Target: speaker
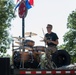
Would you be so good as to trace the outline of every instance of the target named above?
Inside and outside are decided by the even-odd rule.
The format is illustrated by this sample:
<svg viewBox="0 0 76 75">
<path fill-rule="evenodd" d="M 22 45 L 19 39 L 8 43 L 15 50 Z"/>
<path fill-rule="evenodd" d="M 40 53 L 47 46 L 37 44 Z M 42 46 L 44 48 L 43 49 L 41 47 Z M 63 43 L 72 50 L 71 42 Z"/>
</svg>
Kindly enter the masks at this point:
<svg viewBox="0 0 76 75">
<path fill-rule="evenodd" d="M 0 75 L 9 75 L 10 71 L 10 58 L 0 58 Z"/>
</svg>

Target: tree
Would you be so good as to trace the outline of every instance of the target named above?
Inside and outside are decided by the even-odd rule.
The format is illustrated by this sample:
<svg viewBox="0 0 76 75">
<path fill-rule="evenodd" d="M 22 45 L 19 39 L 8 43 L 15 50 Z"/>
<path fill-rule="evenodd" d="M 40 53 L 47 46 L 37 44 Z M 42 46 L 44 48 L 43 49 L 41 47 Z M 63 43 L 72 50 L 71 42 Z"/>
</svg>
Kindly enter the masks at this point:
<svg viewBox="0 0 76 75">
<path fill-rule="evenodd" d="M 7 52 L 7 48 L 8 50 L 10 43 L 9 34 L 8 30 L 9 31 L 11 25 L 11 21 L 15 16 L 13 11 L 14 5 L 13 0 L 1 0 L 0 3 L 0 54 L 3 54 Z"/>
<path fill-rule="evenodd" d="M 72 62 L 76 62 L 76 9 L 75 11 L 71 11 L 73 12 L 68 16 L 67 22 L 68 20 L 67 25 L 68 31 L 69 32 L 65 33 L 63 40 L 64 38 L 64 42 L 65 48 L 69 53 L 71 55 L 72 61 Z"/>
</svg>

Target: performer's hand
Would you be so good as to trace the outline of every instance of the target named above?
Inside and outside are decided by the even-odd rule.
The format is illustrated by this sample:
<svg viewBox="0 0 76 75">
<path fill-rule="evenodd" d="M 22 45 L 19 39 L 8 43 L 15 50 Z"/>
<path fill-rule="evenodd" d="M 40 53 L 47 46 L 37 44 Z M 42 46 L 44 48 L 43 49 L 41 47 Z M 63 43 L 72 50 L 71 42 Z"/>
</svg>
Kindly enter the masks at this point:
<svg viewBox="0 0 76 75">
<path fill-rule="evenodd" d="M 47 40 L 47 43 L 51 43 L 53 41 L 51 40 Z"/>
</svg>

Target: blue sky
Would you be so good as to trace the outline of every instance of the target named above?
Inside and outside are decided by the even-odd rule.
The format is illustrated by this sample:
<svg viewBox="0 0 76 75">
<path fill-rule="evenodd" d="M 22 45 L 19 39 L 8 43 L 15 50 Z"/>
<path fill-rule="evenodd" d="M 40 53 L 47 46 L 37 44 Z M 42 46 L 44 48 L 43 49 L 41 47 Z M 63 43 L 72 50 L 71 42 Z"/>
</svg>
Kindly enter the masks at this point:
<svg viewBox="0 0 76 75">
<path fill-rule="evenodd" d="M 45 33 L 48 31 L 46 31 L 46 27 L 48 23 L 53 25 L 53 29 L 52 31 L 56 33 L 57 33 L 57 34 L 59 38 L 59 45 L 63 44 L 63 36 L 67 31 L 67 19 L 70 13 L 72 13 L 72 11 L 76 9 L 76 0 L 34 0 L 34 5 L 30 10 L 29 8 L 28 13 L 25 19 L 25 33 L 28 32 L 33 32 L 39 34 L 36 36 L 31 37 L 33 38 L 26 38 L 29 39 L 36 41 L 35 42 L 36 47 L 38 45 L 42 46 L 41 45 L 45 46 L 44 45 L 44 43 L 39 41 L 43 39 L 41 38 L 40 37 L 40 36 L 45 37 L 43 36 L 42 27 Z M 17 10 L 15 13 L 17 16 L 14 20 L 12 20 L 11 24 L 12 24 L 11 28 L 11 32 L 10 32 L 13 37 L 16 36 L 22 36 L 22 20 L 20 17 L 19 19 L 18 12 Z M 16 0 L 14 0 L 15 2 L 16 4 Z"/>
</svg>

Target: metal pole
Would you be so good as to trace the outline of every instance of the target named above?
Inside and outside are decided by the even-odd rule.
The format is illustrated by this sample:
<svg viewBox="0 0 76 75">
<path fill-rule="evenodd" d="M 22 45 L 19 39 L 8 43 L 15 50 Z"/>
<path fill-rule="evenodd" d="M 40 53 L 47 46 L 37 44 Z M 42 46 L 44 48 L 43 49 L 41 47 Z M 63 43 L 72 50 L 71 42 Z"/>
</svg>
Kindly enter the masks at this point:
<svg viewBox="0 0 76 75">
<path fill-rule="evenodd" d="M 22 19 L 22 36 L 24 39 L 25 35 L 25 28 L 24 17 Z"/>
<path fill-rule="evenodd" d="M 26 37 L 25 36 L 25 24 L 24 20 L 25 20 L 23 16 L 22 21 L 22 38 Z M 22 55 L 22 68 L 24 68 L 24 55 L 23 57 L 25 49 L 24 46 L 24 39 L 22 39 L 23 48 Z"/>
<path fill-rule="evenodd" d="M 25 36 L 25 22 L 24 21 L 27 14 L 27 10 L 25 2 L 27 0 L 21 0 L 19 7 L 18 11 L 19 9 L 19 17 L 22 18 L 22 56 L 21 67 L 24 68 L 24 55 L 23 57 L 25 49 L 24 44 L 25 38 L 24 40 Z"/>
</svg>

